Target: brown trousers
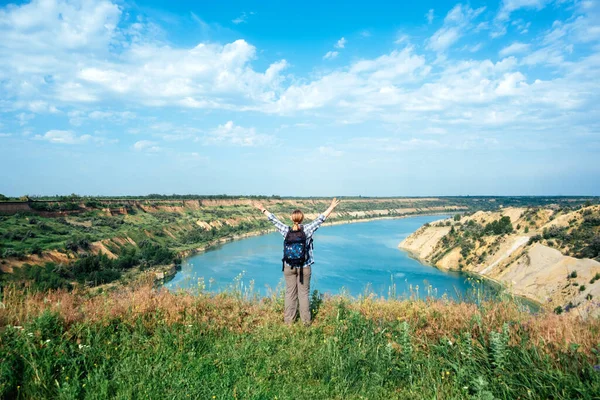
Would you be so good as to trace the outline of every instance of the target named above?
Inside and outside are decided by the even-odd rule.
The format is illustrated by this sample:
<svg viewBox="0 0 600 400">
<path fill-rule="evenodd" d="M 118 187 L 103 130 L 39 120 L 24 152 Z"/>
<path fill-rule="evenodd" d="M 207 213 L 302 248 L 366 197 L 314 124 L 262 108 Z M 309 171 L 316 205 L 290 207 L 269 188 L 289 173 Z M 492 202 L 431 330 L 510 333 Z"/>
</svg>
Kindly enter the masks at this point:
<svg viewBox="0 0 600 400">
<path fill-rule="evenodd" d="M 284 275 L 286 283 L 284 318 L 285 323 L 290 324 L 294 322 L 299 302 L 301 320 L 305 324 L 310 324 L 311 318 L 309 299 L 310 287 L 311 267 L 309 266 L 303 268 L 303 284 L 300 283 L 300 268 L 291 268 L 286 265 L 284 269 Z"/>
</svg>

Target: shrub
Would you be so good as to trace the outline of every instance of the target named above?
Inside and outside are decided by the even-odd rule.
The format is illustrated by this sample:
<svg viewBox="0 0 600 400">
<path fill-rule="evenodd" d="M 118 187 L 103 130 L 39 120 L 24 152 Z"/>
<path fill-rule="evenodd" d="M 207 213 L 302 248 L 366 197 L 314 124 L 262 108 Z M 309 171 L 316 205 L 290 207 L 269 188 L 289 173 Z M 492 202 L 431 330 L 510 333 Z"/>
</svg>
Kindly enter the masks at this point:
<svg viewBox="0 0 600 400">
<path fill-rule="evenodd" d="M 513 227 L 510 218 L 507 216 L 502 216 L 499 220 L 486 224 L 483 234 L 488 235 L 499 235 L 511 233 L 513 232 Z"/>
<path fill-rule="evenodd" d="M 33 244 L 30 250 L 31 255 L 32 254 L 39 255 L 41 256 L 42 254 L 42 250 L 41 246 L 37 243 L 36 243 L 34 244 Z"/>
<path fill-rule="evenodd" d="M 581 285 L 579 288 L 580 293 L 581 292 L 585 291 L 586 287 L 585 285 Z"/>
<path fill-rule="evenodd" d="M 556 314 L 560 314 L 559 315 L 563 313 L 563 309 L 562 306 L 558 306 L 554 309 L 554 313 Z"/>
<path fill-rule="evenodd" d="M 22 251 L 20 251 L 10 248 L 7 249 L 4 249 L 2 256 L 2 258 L 13 258 L 22 259 L 26 256 L 25 255 Z"/>
<path fill-rule="evenodd" d="M 19 284 L 22 286 L 26 286 L 35 291 L 44 291 L 60 289 L 66 289 L 70 290 L 72 286 L 69 281 L 64 278 L 58 271 L 54 263 L 47 263 L 43 266 L 25 264 L 20 268 L 15 269 L 13 274 L 8 275 L 10 280 Z"/>
<path fill-rule="evenodd" d="M 534 243 L 539 242 L 542 240 L 542 236 L 538 234 L 535 235 L 529 238 L 528 245 L 530 245 Z"/>
</svg>

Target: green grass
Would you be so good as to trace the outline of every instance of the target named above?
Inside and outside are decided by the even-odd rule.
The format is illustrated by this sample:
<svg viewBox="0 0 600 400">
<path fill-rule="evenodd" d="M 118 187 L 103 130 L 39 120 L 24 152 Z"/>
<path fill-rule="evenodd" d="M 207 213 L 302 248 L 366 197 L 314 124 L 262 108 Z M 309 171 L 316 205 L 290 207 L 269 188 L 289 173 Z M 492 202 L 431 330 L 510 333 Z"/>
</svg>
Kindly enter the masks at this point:
<svg viewBox="0 0 600 400">
<path fill-rule="evenodd" d="M 489 304 L 478 310 L 470 306 L 440 303 L 351 301 L 343 298 L 325 300 L 317 312 L 315 323 L 307 328 L 299 324 L 290 327 L 281 323 L 281 298 L 247 301 L 231 294 L 214 297 L 133 292 L 131 299 L 119 297 L 122 310 L 108 296 L 83 300 L 79 305 L 82 315 L 70 314 L 66 306 L 76 294 L 62 294 L 62 312 L 52 308 L 57 299 L 50 296 L 37 313 L 29 314 L 22 327 L 6 326 L 0 336 L 0 397 L 34 399 L 116 398 L 121 399 L 155 398 L 248 399 L 381 399 L 399 398 L 422 399 L 547 399 L 593 399 L 600 393 L 600 373 L 592 366 L 599 363 L 598 348 L 581 348 L 576 344 L 566 345 L 559 337 L 542 340 L 538 337 L 548 322 L 559 331 L 570 323 L 554 315 L 533 317 L 516 312 L 505 304 Z M 583 340 L 598 332 L 598 322 L 585 325 L 578 331 Z M 16 316 L 4 315 L 4 324 Z M 98 316 L 103 304 L 109 307 Z M 87 309 L 84 302 L 94 302 Z"/>
</svg>

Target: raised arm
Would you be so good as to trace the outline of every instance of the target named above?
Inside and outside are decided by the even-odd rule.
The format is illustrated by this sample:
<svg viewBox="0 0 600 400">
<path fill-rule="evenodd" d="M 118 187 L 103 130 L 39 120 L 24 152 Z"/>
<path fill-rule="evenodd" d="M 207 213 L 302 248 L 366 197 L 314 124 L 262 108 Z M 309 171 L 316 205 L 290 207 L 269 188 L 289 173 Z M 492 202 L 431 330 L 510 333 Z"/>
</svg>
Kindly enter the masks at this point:
<svg viewBox="0 0 600 400">
<path fill-rule="evenodd" d="M 334 209 L 338 206 L 340 202 L 337 198 L 333 198 L 331 203 L 329 207 L 323 214 L 326 218 L 329 217 L 329 216 Z"/>
<path fill-rule="evenodd" d="M 253 206 L 261 211 L 276 228 L 284 237 L 286 236 L 289 230 L 289 226 L 288 226 L 276 218 L 274 214 L 270 213 L 261 203 L 257 202 L 252 202 Z"/>
<path fill-rule="evenodd" d="M 339 203 L 339 199 L 338 201 L 337 198 L 334 198 L 331 203 L 329 207 L 325 212 L 321 214 L 314 220 L 308 224 L 304 225 L 304 232 L 306 233 L 307 237 L 311 237 L 314 233 L 331 213 Z"/>
</svg>

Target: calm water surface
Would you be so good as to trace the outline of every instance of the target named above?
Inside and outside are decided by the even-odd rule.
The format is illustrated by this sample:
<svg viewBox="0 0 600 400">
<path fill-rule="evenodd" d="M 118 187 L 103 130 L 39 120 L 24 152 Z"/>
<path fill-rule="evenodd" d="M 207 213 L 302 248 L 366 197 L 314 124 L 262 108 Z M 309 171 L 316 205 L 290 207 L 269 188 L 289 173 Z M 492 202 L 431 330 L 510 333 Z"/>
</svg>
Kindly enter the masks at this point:
<svg viewBox="0 0 600 400">
<path fill-rule="evenodd" d="M 379 295 L 387 296 L 391 285 L 395 284 L 397 295 L 414 295 L 418 284 L 420 295 L 426 294 L 424 288 L 430 285 L 435 289 L 430 293 L 440 298 L 444 293 L 453 298 L 463 295 L 473 287 L 465 274 L 442 271 L 419 263 L 397 247 L 402 240 L 425 223 L 447 217 L 446 216 L 421 216 L 392 220 L 382 220 L 360 223 L 321 227 L 314 235 L 314 254 L 315 260 L 311 282 L 311 290 L 316 289 L 324 293 L 338 294 L 344 292 L 354 296 L 365 293 L 366 288 Z M 172 290 L 198 288 L 198 280 L 202 278 L 208 290 L 219 291 L 232 287 L 236 278 L 242 274 L 241 282 L 246 288 L 254 280 L 254 291 L 266 296 L 279 285 L 283 285 L 281 265 L 283 238 L 278 232 L 228 243 L 184 260 L 181 271 L 165 286 Z"/>
</svg>

